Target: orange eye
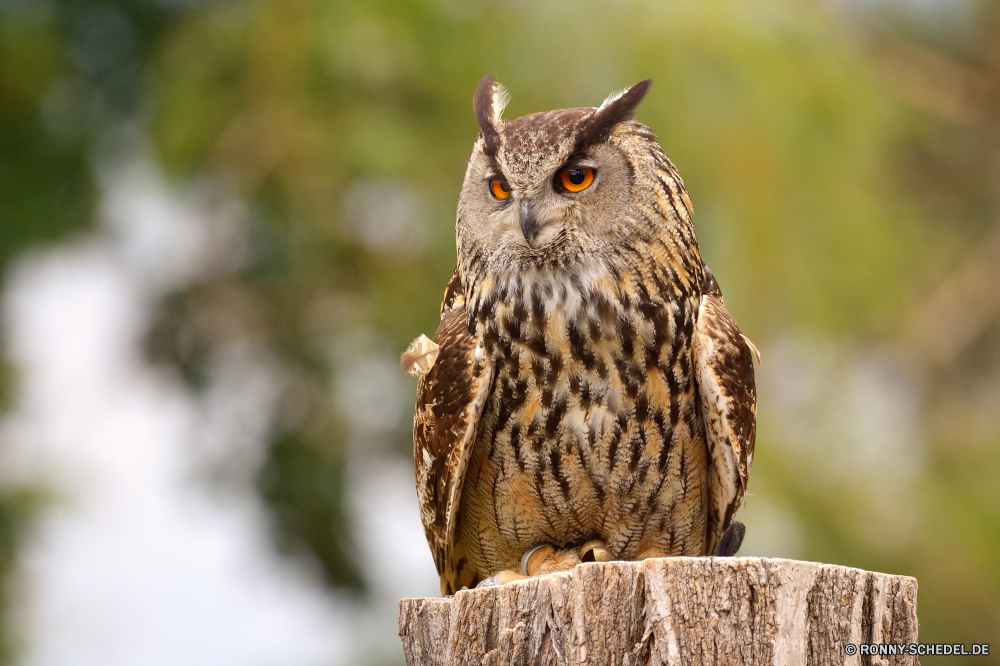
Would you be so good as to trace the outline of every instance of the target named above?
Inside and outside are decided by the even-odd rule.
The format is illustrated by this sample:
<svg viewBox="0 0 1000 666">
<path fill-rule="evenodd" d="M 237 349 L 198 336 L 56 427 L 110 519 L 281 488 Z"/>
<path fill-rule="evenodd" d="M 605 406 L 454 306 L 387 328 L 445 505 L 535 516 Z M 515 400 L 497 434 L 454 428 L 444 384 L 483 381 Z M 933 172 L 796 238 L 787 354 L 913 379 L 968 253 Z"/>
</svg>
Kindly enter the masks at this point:
<svg viewBox="0 0 1000 666">
<path fill-rule="evenodd" d="M 506 181 L 498 179 L 494 179 L 490 181 L 490 186 L 492 194 L 497 198 L 502 200 L 508 198 L 511 192 L 511 187 Z"/>
<path fill-rule="evenodd" d="M 593 183 L 594 177 L 594 168 L 584 167 L 586 168 L 568 168 L 563 170 L 560 174 L 560 183 L 568 192 L 579 192 L 587 188 Z"/>
</svg>

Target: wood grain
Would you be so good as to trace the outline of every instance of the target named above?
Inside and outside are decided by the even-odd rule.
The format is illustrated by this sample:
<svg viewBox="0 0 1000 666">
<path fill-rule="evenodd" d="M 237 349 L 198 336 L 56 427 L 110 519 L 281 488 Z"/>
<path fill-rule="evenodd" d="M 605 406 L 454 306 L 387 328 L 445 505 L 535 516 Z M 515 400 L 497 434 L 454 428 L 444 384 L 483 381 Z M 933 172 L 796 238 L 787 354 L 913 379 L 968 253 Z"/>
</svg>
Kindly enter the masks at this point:
<svg viewBox="0 0 1000 666">
<path fill-rule="evenodd" d="M 399 630 L 408 666 L 492 665 L 497 664 L 533 665 L 610 664 L 635 665 L 684 664 L 815 665 L 838 664 L 919 664 L 916 656 L 875 657 L 844 653 L 847 643 L 917 643 L 916 579 L 825 564 L 779 559 L 678 557 L 629 562 L 587 563 L 572 570 L 490 588 L 459 591 L 454 597 L 399 601 Z"/>
</svg>

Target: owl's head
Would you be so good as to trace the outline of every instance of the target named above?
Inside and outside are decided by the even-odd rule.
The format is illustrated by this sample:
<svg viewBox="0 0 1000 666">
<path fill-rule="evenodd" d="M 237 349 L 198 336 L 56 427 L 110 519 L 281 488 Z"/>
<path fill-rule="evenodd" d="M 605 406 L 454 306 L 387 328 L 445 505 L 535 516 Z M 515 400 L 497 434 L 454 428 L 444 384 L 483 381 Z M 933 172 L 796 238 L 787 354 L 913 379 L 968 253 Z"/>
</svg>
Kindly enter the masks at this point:
<svg viewBox="0 0 1000 666">
<path fill-rule="evenodd" d="M 649 129 L 633 119 L 634 110 L 650 88 L 651 80 L 645 80 L 607 98 L 601 106 L 547 111 L 505 121 L 500 117 L 509 96 L 489 74 L 480 83 L 473 98 L 474 113 L 481 128 L 468 167 L 458 207 L 457 236 L 460 263 L 488 269 L 520 271 L 555 266 L 572 266 L 596 256 L 607 257 L 609 249 L 668 234 L 694 237 L 690 227 L 690 203 L 681 180 Z"/>
</svg>

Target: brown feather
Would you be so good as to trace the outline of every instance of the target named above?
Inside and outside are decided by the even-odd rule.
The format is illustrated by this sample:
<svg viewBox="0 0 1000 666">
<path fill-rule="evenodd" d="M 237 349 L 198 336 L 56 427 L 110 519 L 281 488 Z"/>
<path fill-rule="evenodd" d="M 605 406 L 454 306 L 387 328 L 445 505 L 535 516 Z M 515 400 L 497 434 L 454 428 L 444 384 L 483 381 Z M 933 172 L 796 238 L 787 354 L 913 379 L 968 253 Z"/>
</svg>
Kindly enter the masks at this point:
<svg viewBox="0 0 1000 666">
<path fill-rule="evenodd" d="M 704 290 L 692 347 L 700 394 L 702 415 L 711 463 L 708 538 L 710 551 L 729 525 L 745 494 L 755 445 L 756 423 L 756 395 L 752 350 L 725 306 L 720 289 L 710 271 L 706 267 Z"/>
<path fill-rule="evenodd" d="M 589 119 L 585 127 L 578 133 L 574 153 L 579 153 L 585 151 L 586 147 L 606 140 L 611 132 L 615 125 L 633 118 L 636 107 L 644 98 L 652 84 L 652 79 L 647 79 L 635 84 L 618 96 L 600 107 Z"/>
<path fill-rule="evenodd" d="M 649 85 L 643 81 L 599 108 L 563 109 L 500 122 L 504 93 L 489 76 L 478 88 L 473 104 L 483 132 L 475 144 L 459 203 L 456 224 L 458 267 L 444 295 L 441 322 L 434 339 L 439 354 L 418 385 L 414 449 L 421 514 L 445 594 L 519 568 L 524 554 L 543 544 L 574 555 L 556 565 L 569 568 L 584 544 L 598 542 L 606 556 L 618 559 L 710 554 L 744 495 L 753 452 L 755 400 L 751 354 L 700 256 L 684 184 L 649 128 L 630 118 Z M 560 173 L 571 163 L 594 171 L 593 183 L 576 192 L 561 182 Z M 501 175 L 511 187 L 509 197 L 497 197 L 488 184 Z M 528 243 L 523 216 L 528 214 L 537 232 Z"/>
<path fill-rule="evenodd" d="M 496 110 L 494 106 L 494 92 L 497 84 L 493 74 L 486 74 L 478 85 L 473 98 L 473 108 L 474 114 L 481 129 L 484 140 L 484 153 L 489 156 L 495 156 L 500 146 L 500 135 L 496 123 Z"/>
<path fill-rule="evenodd" d="M 468 331 L 460 284 L 454 277 L 445 295 L 441 321 L 433 339 L 439 348 L 436 362 L 419 381 L 414 422 L 414 454 L 418 500 L 425 531 L 439 574 L 443 575 L 449 561 L 458 499 L 461 495 L 464 472 L 491 373 L 481 352 L 477 361 L 476 342 Z"/>
</svg>

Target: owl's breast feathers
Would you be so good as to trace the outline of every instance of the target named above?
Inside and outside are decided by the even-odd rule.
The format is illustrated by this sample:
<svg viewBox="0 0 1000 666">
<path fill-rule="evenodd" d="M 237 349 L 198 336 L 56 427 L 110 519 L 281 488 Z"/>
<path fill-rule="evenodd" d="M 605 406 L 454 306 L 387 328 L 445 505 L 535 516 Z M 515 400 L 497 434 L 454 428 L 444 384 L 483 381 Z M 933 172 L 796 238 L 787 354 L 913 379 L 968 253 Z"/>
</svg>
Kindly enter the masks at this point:
<svg viewBox="0 0 1000 666">
<path fill-rule="evenodd" d="M 470 312 L 457 270 L 447 289 L 434 342 L 441 348 L 435 363 L 419 382 L 414 427 L 414 448 L 418 498 L 427 537 L 446 595 L 492 574 L 497 562 L 519 559 L 526 524 L 524 509 L 540 512 L 543 523 L 568 531 L 566 543 L 610 522 L 620 525 L 619 535 L 603 535 L 623 558 L 659 548 L 663 554 L 709 554 L 731 520 L 745 493 L 755 437 L 755 392 L 751 348 L 726 310 L 715 278 L 704 268 L 704 280 L 679 279 L 677 273 L 652 281 L 631 304 L 612 297 L 584 298 L 572 288 L 546 290 L 540 297 L 528 278 L 514 280 L 525 287 L 486 297 L 473 288 Z M 502 507 L 510 499 L 497 491 L 514 478 L 528 479 L 533 491 L 514 495 L 519 506 Z M 469 510 L 466 520 L 482 522 L 483 530 L 466 524 L 462 544 L 455 530 L 462 512 Z M 469 467 L 475 467 L 473 492 L 464 487 Z M 653 514 L 640 518 L 629 506 L 646 506 Z M 700 264 L 684 276 L 702 278 Z M 620 513 L 618 519 L 583 514 Z M 511 459 L 486 463 L 495 455 Z"/>
</svg>

